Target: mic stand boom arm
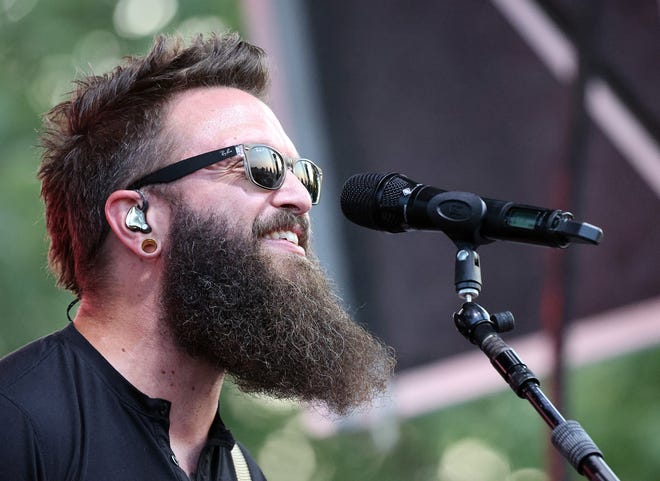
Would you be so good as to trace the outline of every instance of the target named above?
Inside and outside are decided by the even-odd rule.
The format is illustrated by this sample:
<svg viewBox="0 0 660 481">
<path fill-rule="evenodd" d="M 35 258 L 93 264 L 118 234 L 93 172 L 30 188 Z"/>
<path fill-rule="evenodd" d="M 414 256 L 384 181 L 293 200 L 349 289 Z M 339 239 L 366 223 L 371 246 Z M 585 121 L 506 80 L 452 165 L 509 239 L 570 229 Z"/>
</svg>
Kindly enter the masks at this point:
<svg viewBox="0 0 660 481">
<path fill-rule="evenodd" d="M 620 481 L 604 461 L 602 453 L 586 432 L 577 421 L 565 419 L 541 390 L 539 380 L 529 368 L 525 365 L 512 348 L 503 341 L 498 333 L 512 330 L 514 326 L 514 316 L 508 311 L 491 315 L 480 305 L 471 301 L 479 295 L 481 287 L 480 261 L 475 249 L 458 244 L 459 248 L 456 258 L 455 283 L 457 294 L 466 301 L 458 312 L 453 316 L 456 327 L 463 336 L 482 350 L 488 357 L 491 363 L 518 396 L 528 400 L 552 430 L 552 444 L 580 474 L 593 481 Z"/>
</svg>

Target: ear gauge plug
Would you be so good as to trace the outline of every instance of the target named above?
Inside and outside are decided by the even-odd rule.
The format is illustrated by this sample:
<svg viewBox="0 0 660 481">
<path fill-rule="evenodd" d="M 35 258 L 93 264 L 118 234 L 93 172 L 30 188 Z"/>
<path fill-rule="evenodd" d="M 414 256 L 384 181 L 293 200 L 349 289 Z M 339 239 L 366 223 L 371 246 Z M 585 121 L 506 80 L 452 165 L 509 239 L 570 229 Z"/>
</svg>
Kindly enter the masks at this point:
<svg viewBox="0 0 660 481">
<path fill-rule="evenodd" d="M 148 208 L 148 203 L 143 193 L 139 190 L 137 190 L 141 198 L 142 205 L 136 205 L 131 207 L 128 212 L 125 221 L 126 227 L 132 231 L 137 232 L 147 233 L 151 232 L 151 228 L 146 221 L 146 212 Z"/>
<path fill-rule="evenodd" d="M 158 245 L 157 241 L 151 238 L 146 238 L 148 239 L 143 240 L 141 244 L 141 248 L 145 253 L 150 254 L 156 251 Z"/>
</svg>

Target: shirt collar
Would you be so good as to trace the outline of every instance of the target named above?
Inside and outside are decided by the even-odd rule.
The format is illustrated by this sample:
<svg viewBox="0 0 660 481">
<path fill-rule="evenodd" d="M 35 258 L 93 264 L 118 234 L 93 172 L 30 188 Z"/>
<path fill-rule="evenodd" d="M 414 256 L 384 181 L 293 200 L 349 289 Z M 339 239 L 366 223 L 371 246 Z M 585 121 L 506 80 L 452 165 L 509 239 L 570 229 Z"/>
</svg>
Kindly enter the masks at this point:
<svg viewBox="0 0 660 481">
<path fill-rule="evenodd" d="M 74 351 L 84 358 L 106 385 L 109 390 L 113 392 L 125 402 L 143 414 L 169 423 L 169 415 L 171 404 L 169 400 L 158 398 L 152 398 L 143 393 L 119 373 L 89 342 L 75 327 L 73 323 L 69 323 L 65 328 L 60 331 L 61 336 L 67 341 Z M 221 445 L 230 449 L 234 446 L 235 441 L 231 433 L 225 426 L 218 411 L 209 430 L 209 443 Z"/>
</svg>

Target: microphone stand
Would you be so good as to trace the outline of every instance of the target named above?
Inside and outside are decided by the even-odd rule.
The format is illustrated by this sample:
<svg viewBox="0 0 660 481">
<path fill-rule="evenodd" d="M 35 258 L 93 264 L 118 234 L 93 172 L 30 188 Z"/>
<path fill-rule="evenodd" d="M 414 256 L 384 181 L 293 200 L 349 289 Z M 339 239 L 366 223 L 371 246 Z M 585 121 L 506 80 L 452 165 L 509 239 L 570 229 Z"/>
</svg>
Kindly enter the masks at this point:
<svg viewBox="0 0 660 481">
<path fill-rule="evenodd" d="M 508 311 L 491 315 L 481 306 L 473 301 L 480 293 L 482 286 L 479 254 L 470 246 L 456 242 L 458 248 L 455 267 L 455 284 L 457 293 L 465 302 L 459 311 L 453 315 L 454 322 L 460 333 L 484 352 L 496 370 L 519 397 L 528 400 L 552 430 L 552 444 L 576 470 L 580 474 L 593 481 L 619 481 L 619 479 L 604 461 L 602 453 L 586 432 L 577 421 L 565 419 L 541 390 L 539 380 L 529 368 L 525 365 L 512 348 L 505 343 L 498 333 L 513 330 L 514 320 L 512 313 Z"/>
</svg>

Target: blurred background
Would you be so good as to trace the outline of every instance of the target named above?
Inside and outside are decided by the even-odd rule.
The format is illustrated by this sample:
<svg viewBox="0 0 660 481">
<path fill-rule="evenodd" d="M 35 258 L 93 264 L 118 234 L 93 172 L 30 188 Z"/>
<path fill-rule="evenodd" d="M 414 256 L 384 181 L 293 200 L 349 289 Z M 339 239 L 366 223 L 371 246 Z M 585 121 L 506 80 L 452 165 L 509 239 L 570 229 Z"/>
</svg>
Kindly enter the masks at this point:
<svg viewBox="0 0 660 481">
<path fill-rule="evenodd" d="M 543 381 L 542 387 L 567 418 L 578 419 L 605 454 L 606 461 L 621 479 L 655 479 L 660 469 L 660 285 L 660 52 L 660 4 L 655 0 L 526 0 L 404 1 L 200 0 L 0 0 L 0 299 L 4 313 L 0 331 L 0 356 L 65 325 L 70 294 L 56 289 L 46 266 L 47 242 L 36 174 L 39 163 L 38 134 L 41 114 L 65 97 L 76 77 L 109 71 L 125 55 L 144 54 L 158 32 L 203 33 L 236 30 L 268 51 L 273 71 L 271 104 L 301 152 L 324 167 L 323 202 L 314 209 L 314 247 L 354 317 L 396 349 L 399 365 L 388 397 L 372 410 L 341 419 L 287 402 L 245 396 L 228 385 L 221 396 L 223 419 L 256 457 L 271 481 L 412 481 L 555 481 L 581 478 L 557 458 L 549 442 L 549 429 L 529 404 L 513 395 L 482 354 L 455 330 L 451 316 L 462 305 L 453 288 L 455 246 L 440 232 L 388 234 L 355 227 L 342 217 L 338 199 L 344 179 L 358 172 L 399 172 L 442 189 L 474 192 L 487 197 L 567 210 L 605 230 L 601 246 L 572 245 L 566 251 L 500 241 L 479 248 L 484 286 L 478 302 L 491 312 L 511 310 L 517 319 L 515 330 L 504 337 Z"/>
</svg>

